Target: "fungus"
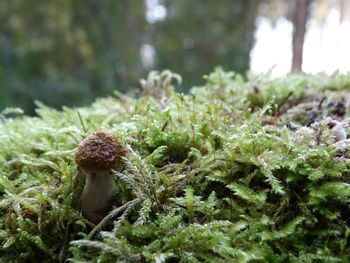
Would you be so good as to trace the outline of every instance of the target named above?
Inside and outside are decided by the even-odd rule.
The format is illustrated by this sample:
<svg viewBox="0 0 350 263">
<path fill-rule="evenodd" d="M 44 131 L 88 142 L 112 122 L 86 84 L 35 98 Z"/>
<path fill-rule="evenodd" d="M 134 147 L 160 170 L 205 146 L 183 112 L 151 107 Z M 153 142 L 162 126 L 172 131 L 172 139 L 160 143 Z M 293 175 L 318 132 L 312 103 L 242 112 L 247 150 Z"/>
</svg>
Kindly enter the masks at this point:
<svg viewBox="0 0 350 263">
<path fill-rule="evenodd" d="M 327 118 L 328 123 L 327 123 L 329 128 L 331 129 L 331 133 L 336 143 L 337 142 L 342 141 L 342 140 L 346 140 L 347 138 L 346 132 L 344 128 L 342 123 L 336 120 L 330 119 L 332 118 Z"/>
<path fill-rule="evenodd" d="M 342 123 L 329 117 L 328 117 L 323 120 L 318 122 L 313 123 L 310 127 L 315 131 L 315 133 L 317 144 L 322 144 L 331 145 L 333 144 L 347 139 L 347 135 Z"/>
<path fill-rule="evenodd" d="M 122 157 L 126 156 L 126 149 L 114 135 L 110 133 L 100 131 L 90 135 L 78 145 L 75 155 L 75 162 L 86 174 L 86 179 L 84 188 L 81 197 L 81 206 L 83 215 L 92 222 L 98 224 L 111 208 L 112 204 L 112 199 L 115 192 L 115 183 L 112 174 L 112 169 L 119 170 L 123 167 L 123 162 Z"/>
</svg>

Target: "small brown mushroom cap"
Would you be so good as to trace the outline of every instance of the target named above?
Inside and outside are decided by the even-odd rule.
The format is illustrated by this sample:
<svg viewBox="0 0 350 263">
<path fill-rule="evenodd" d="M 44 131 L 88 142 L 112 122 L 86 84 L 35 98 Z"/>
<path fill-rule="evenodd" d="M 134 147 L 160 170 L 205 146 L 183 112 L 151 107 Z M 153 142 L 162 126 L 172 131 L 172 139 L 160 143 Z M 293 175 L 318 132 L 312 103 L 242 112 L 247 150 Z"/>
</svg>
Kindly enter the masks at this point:
<svg viewBox="0 0 350 263">
<path fill-rule="evenodd" d="M 78 146 L 75 155 L 75 161 L 78 166 L 84 170 L 95 171 L 100 171 L 105 170 L 114 169 L 122 165 L 122 158 L 126 155 L 127 151 L 120 141 L 112 134 L 107 132 L 100 131 L 94 133 L 90 135 L 81 142 Z"/>
</svg>

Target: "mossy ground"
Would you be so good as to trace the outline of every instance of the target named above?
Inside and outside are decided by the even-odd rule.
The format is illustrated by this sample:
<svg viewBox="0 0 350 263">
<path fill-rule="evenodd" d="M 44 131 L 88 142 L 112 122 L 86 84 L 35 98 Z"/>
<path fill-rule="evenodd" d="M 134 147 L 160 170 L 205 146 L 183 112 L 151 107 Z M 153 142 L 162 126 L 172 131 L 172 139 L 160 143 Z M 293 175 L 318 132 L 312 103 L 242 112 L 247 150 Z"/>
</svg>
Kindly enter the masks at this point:
<svg viewBox="0 0 350 263">
<path fill-rule="evenodd" d="M 349 230 L 350 226 L 350 166 L 348 151 L 350 144 L 347 140 L 336 143 L 332 141 L 330 128 L 321 122 L 328 116 L 341 121 L 348 133 L 350 89 L 350 75 L 293 75 L 274 80 L 267 76 L 249 76 L 245 81 L 241 76 L 218 69 L 206 77 L 207 83 L 204 87 L 193 88 L 188 95 L 174 93 L 171 81 L 179 77 L 168 72 L 150 74 L 149 78 L 142 81 L 143 95 L 137 99 L 119 94 L 112 98 L 99 99 L 88 108 L 64 108 L 58 111 L 38 103 L 37 117 L 24 117 L 18 109 L 6 109 L 0 116 L 0 262 L 63 262 L 69 260 L 77 262 L 350 262 Z M 75 165 L 73 155 L 77 144 L 91 132 L 108 129 L 125 143 L 129 151 L 124 171 L 114 173 L 118 190 L 115 200 L 115 210 L 96 228 L 82 217 L 79 208 L 79 198 L 84 182 L 84 175 Z M 314 122 L 320 122 L 318 128 L 313 127 Z"/>
</svg>

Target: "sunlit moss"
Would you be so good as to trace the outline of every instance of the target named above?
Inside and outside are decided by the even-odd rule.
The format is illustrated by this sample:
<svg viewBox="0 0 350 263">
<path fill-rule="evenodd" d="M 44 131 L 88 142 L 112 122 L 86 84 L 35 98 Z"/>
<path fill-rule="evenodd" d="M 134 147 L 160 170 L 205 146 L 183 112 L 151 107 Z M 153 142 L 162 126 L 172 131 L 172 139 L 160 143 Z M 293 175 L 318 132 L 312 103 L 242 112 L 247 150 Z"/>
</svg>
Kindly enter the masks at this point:
<svg viewBox="0 0 350 263">
<path fill-rule="evenodd" d="M 87 108 L 68 108 L 58 111 L 37 103 L 37 117 L 26 117 L 17 109 L 7 109 L 0 116 L 0 262 L 83 261 L 118 262 L 349 262 L 350 249 L 348 240 L 350 224 L 350 165 L 346 139 L 336 143 L 328 139 L 331 127 L 324 125 L 324 118 L 331 117 L 342 123 L 348 133 L 350 75 L 294 75 L 272 80 L 268 75 L 251 76 L 245 81 L 239 75 L 219 69 L 205 77 L 207 84 L 203 87 L 194 87 L 188 95 L 174 93 L 171 85 L 173 78 L 181 79 L 168 71 L 164 73 L 152 73 L 143 83 L 146 88 L 142 97 L 137 99 L 122 95 L 117 98 L 100 99 Z M 124 171 L 114 173 L 117 190 L 114 203 L 115 208 L 99 226 L 95 227 L 82 216 L 79 207 L 79 200 L 85 179 L 78 175 L 73 156 L 78 143 L 88 135 L 101 130 L 113 132 L 128 148 Z M 308 104 L 313 105 L 310 110 L 299 110 Z"/>
</svg>

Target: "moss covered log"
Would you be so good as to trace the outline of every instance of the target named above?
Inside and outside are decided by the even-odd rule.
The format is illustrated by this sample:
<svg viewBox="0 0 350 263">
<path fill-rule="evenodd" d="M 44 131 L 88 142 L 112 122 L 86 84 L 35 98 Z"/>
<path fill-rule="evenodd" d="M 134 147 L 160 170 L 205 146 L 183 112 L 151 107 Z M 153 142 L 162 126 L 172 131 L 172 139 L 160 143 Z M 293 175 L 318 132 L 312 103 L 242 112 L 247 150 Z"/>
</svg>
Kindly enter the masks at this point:
<svg viewBox="0 0 350 263">
<path fill-rule="evenodd" d="M 99 100 L 88 108 L 64 108 L 58 111 L 37 102 L 37 117 L 22 116 L 20 109 L 5 109 L 0 116 L 0 262 L 64 262 L 68 260 L 77 262 L 350 262 L 349 230 L 350 225 L 350 140 L 337 136 L 336 126 L 346 135 L 350 133 L 349 127 L 350 75 L 295 75 L 274 79 L 267 75 L 243 77 L 218 69 L 204 78 L 208 81 L 204 87 L 195 87 L 187 95 L 175 93 L 173 86 L 182 79 L 177 75 L 167 71 L 161 73 L 153 72 L 142 82 L 142 96 L 135 98 L 120 94 Z M 124 170 L 114 172 L 116 194 L 113 200 L 113 210 L 96 226 L 81 215 L 80 198 L 85 182 L 84 174 L 73 161 L 76 148 L 83 139 L 97 131 L 108 131 L 120 139 L 127 149 Z"/>
</svg>

